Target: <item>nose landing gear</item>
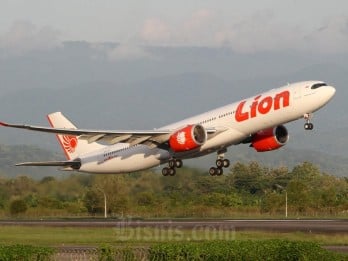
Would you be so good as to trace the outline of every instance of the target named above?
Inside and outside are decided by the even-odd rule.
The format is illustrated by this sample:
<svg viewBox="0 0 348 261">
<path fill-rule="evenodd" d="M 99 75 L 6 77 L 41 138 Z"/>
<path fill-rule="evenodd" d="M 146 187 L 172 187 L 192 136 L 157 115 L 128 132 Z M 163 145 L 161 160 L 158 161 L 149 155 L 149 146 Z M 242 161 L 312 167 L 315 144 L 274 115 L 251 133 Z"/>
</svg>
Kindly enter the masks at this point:
<svg viewBox="0 0 348 261">
<path fill-rule="evenodd" d="M 313 130 L 314 126 L 312 122 L 311 124 L 311 120 L 313 115 L 310 113 L 305 113 L 307 114 L 303 114 L 305 115 L 303 116 L 306 122 L 304 125 L 304 129 L 307 130 Z"/>
</svg>

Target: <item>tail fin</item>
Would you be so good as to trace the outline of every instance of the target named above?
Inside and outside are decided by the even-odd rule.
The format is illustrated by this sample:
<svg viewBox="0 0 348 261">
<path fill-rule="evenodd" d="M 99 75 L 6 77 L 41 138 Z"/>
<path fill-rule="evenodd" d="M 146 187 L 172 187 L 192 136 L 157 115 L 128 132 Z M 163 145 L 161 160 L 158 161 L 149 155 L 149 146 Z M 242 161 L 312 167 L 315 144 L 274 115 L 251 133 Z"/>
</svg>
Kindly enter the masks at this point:
<svg viewBox="0 0 348 261">
<path fill-rule="evenodd" d="M 103 148 L 104 146 L 95 142 L 89 143 L 85 140 L 80 139 L 76 136 L 67 135 L 63 135 L 57 134 L 57 138 L 65 154 L 67 159 L 70 160 L 77 158 L 79 155 Z M 56 112 L 48 115 L 47 114 L 47 118 L 50 124 L 54 128 L 58 128 L 77 129 L 75 125 L 68 120 L 61 112 Z"/>
</svg>

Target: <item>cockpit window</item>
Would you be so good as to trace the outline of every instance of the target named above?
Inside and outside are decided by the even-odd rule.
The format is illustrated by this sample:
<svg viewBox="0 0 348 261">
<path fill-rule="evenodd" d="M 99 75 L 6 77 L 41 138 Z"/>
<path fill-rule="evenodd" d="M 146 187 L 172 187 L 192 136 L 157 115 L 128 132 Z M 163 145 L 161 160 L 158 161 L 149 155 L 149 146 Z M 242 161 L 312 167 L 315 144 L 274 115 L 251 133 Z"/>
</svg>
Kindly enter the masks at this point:
<svg viewBox="0 0 348 261">
<path fill-rule="evenodd" d="M 311 89 L 315 89 L 319 88 L 323 86 L 327 86 L 327 84 L 325 83 L 317 83 L 313 85 L 312 84 Z"/>
</svg>

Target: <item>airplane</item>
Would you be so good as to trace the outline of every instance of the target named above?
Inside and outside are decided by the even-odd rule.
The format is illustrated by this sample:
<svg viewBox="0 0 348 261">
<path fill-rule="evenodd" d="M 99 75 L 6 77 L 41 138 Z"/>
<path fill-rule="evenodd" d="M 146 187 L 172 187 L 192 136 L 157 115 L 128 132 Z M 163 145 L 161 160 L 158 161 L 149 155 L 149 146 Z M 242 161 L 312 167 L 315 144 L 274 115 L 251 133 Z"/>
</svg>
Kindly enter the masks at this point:
<svg viewBox="0 0 348 261">
<path fill-rule="evenodd" d="M 335 88 L 321 81 L 304 81 L 286 85 L 257 95 L 160 128 L 151 130 L 97 130 L 79 129 L 60 112 L 50 113 L 47 117 L 51 127 L 47 127 L 0 122 L 0 126 L 16 128 L 56 134 L 67 160 L 59 161 L 27 162 L 16 164 L 16 166 L 56 166 L 63 170 L 73 170 L 81 172 L 100 174 L 114 174 L 136 172 L 164 164 L 168 164 L 161 169 L 164 176 L 172 176 L 176 174 L 176 169 L 183 166 L 183 160 L 202 156 L 212 153 L 217 153 L 217 158 L 214 166 L 209 169 L 209 174 L 214 176 L 223 174 L 223 169 L 230 166 L 230 161 L 224 157 L 229 146 L 241 144 L 248 144 L 258 152 L 264 152 L 278 149 L 286 144 L 289 138 L 288 130 L 283 124 L 303 118 L 305 122 L 304 126 L 305 130 L 312 130 L 314 126 L 311 121 L 313 113 L 321 108 L 329 102 L 336 92 Z"/>
</svg>

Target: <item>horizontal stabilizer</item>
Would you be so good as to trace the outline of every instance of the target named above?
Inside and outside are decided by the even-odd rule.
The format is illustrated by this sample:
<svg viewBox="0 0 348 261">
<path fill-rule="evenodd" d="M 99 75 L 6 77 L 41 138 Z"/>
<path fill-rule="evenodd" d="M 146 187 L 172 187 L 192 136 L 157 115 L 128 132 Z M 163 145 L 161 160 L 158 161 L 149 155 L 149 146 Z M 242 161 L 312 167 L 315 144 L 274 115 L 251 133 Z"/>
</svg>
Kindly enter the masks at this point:
<svg viewBox="0 0 348 261">
<path fill-rule="evenodd" d="M 81 167 L 81 162 L 79 161 L 47 161 L 43 162 L 29 162 L 19 163 L 15 165 L 18 166 L 49 166 L 66 167 L 70 167 L 77 170 Z"/>
</svg>

